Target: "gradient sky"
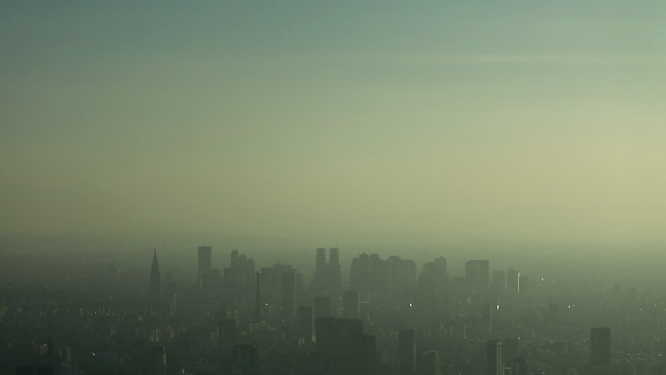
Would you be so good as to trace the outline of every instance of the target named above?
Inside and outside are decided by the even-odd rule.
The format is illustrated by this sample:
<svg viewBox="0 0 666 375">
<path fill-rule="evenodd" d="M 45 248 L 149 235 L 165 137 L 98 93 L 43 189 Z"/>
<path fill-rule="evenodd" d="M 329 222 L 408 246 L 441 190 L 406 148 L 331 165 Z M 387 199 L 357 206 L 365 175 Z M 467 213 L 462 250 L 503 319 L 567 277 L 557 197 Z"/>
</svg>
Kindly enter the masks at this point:
<svg viewBox="0 0 666 375">
<path fill-rule="evenodd" d="M 615 242 L 649 241 L 666 244 L 666 10 L 665 1 L 568 0 L 548 1 L 146 1 L 8 1 L 0 1 L 0 231 L 5 233 L 178 231 L 242 234 L 295 235 L 344 232 L 390 232 L 538 240 Z"/>
</svg>

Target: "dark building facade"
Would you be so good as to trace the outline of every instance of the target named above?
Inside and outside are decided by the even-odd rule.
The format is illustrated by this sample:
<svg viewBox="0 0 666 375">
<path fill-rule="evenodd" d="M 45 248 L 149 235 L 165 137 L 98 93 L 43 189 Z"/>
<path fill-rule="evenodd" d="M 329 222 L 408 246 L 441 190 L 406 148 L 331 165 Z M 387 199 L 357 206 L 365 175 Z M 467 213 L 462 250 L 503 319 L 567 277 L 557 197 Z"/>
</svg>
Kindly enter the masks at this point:
<svg viewBox="0 0 666 375">
<path fill-rule="evenodd" d="M 591 366 L 609 366 L 611 357 L 611 329 L 605 327 L 591 328 L 590 352 L 591 356 Z"/>
</svg>

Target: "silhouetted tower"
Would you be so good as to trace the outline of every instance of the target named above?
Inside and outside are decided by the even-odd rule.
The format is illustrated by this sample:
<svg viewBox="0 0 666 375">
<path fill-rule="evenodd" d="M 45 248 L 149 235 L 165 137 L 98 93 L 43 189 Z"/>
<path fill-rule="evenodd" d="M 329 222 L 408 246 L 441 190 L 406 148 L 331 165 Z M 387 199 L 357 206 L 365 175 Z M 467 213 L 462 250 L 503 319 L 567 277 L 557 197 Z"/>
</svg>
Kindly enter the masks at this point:
<svg viewBox="0 0 666 375">
<path fill-rule="evenodd" d="M 591 366 L 606 366 L 610 365 L 611 341 L 611 328 L 600 327 L 591 329 Z"/>
<path fill-rule="evenodd" d="M 199 279 L 205 278 L 212 269 L 212 246 L 198 246 L 198 275 Z"/>
<path fill-rule="evenodd" d="M 398 375 L 412 375 L 415 373 L 416 357 L 415 334 L 414 329 L 405 330 L 399 331 L 398 354 Z"/>
<path fill-rule="evenodd" d="M 255 320 L 256 322 L 260 322 L 262 317 L 261 294 L 261 287 L 260 289 L 261 281 L 261 276 L 260 272 L 256 272 L 256 280 L 255 301 Z"/>
<path fill-rule="evenodd" d="M 314 330 L 314 321 L 313 306 L 299 306 L 298 309 L 298 332 L 299 337 L 305 339 L 305 342 L 311 342 Z"/>
<path fill-rule="evenodd" d="M 503 375 L 504 371 L 504 365 L 502 359 L 502 342 L 500 341 L 492 340 L 487 343 L 487 366 L 486 375 Z"/>
<path fill-rule="evenodd" d="M 506 286 L 507 291 L 514 293 L 519 293 L 520 291 L 520 273 L 518 270 L 510 269 L 507 272 L 507 282 L 506 280 L 507 288 Z"/>
<path fill-rule="evenodd" d="M 340 292 L 342 279 L 341 272 L 341 268 L 339 260 L 339 248 L 329 248 L 329 261 L 327 265 L 326 280 L 326 290 L 329 292 L 336 293 L 336 294 Z"/>
<path fill-rule="evenodd" d="M 285 317 L 291 317 L 295 316 L 296 308 L 296 273 L 293 270 L 282 273 L 282 306 L 283 312 Z"/>
<path fill-rule="evenodd" d="M 358 291 L 350 290 L 345 293 L 343 297 L 343 317 L 349 319 L 359 319 L 360 313 L 360 299 Z"/>
<path fill-rule="evenodd" d="M 155 248 L 150 274 L 150 298 L 153 300 L 158 300 L 160 297 L 160 273 L 159 266 L 156 254 L 156 250 Z"/>
<path fill-rule="evenodd" d="M 483 294 L 488 293 L 490 277 L 489 272 L 489 260 L 471 260 L 466 262 L 465 267 L 465 277 L 471 293 L 478 294 Z"/>
<path fill-rule="evenodd" d="M 326 317 L 333 317 L 332 308 L 332 304 L 331 297 L 325 296 L 318 296 L 314 298 L 314 309 L 315 319 L 318 319 Z"/>
</svg>

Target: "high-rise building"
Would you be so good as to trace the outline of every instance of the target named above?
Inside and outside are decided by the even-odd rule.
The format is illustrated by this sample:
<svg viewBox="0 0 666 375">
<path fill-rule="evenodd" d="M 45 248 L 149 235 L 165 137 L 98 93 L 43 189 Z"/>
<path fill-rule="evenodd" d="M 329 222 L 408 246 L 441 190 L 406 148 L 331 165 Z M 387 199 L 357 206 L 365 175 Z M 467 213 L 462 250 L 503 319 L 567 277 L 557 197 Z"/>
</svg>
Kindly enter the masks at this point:
<svg viewBox="0 0 666 375">
<path fill-rule="evenodd" d="M 611 349 L 611 329 L 605 327 L 591 328 L 591 339 L 590 343 L 591 355 L 591 366 L 606 366 L 610 365 Z"/>
<path fill-rule="evenodd" d="M 199 279 L 205 278 L 212 269 L 212 246 L 198 246 L 198 275 Z"/>
<path fill-rule="evenodd" d="M 341 266 L 339 260 L 339 248 L 329 248 L 329 261 L 326 268 L 326 291 L 335 295 L 339 295 L 341 288 L 342 277 Z"/>
<path fill-rule="evenodd" d="M 284 317 L 294 317 L 296 310 L 296 271 L 290 271 L 282 273 L 282 309 Z"/>
<path fill-rule="evenodd" d="M 256 372 L 258 367 L 258 352 L 257 348 L 253 345 L 249 344 L 239 344 L 234 346 L 233 351 L 233 369 L 234 373 L 243 374 L 252 374 Z"/>
<path fill-rule="evenodd" d="M 530 287 L 529 282 L 529 276 L 522 276 L 522 274 L 519 278 L 519 282 L 520 288 L 519 292 L 522 293 L 526 293 L 528 292 Z"/>
<path fill-rule="evenodd" d="M 150 274 L 150 297 L 152 300 L 156 300 L 160 299 L 160 288 L 161 284 L 160 271 L 155 248 Z"/>
<path fill-rule="evenodd" d="M 503 340 L 503 356 L 505 363 L 512 359 L 517 358 L 521 355 L 520 344 L 520 338 L 516 336 L 517 337 L 506 338 L 508 339 Z"/>
<path fill-rule="evenodd" d="M 507 286 L 506 288 L 508 292 L 515 293 L 519 293 L 520 291 L 520 273 L 519 271 L 512 268 L 507 271 Z"/>
<path fill-rule="evenodd" d="M 398 375 L 414 375 L 416 368 L 416 356 L 415 333 L 414 329 L 408 329 L 406 330 L 399 331 L 398 354 Z"/>
<path fill-rule="evenodd" d="M 441 365 L 440 358 L 437 352 L 433 350 L 423 355 L 419 359 L 419 365 L 417 366 L 419 375 L 440 375 L 441 373 L 440 369 Z"/>
<path fill-rule="evenodd" d="M 510 359 L 507 363 L 507 367 L 511 369 L 511 375 L 526 375 L 528 374 L 527 370 L 527 366 L 526 359 L 524 358 L 512 358 L 514 359 Z"/>
<path fill-rule="evenodd" d="M 260 272 L 256 272 L 255 291 L 255 322 L 261 322 L 262 314 L 262 307 L 263 305 L 261 299 L 261 274 Z"/>
<path fill-rule="evenodd" d="M 326 317 L 333 317 L 331 297 L 325 296 L 315 296 L 314 299 L 314 313 L 315 319 L 318 319 Z"/>
<path fill-rule="evenodd" d="M 465 277 L 470 292 L 474 294 L 486 294 L 489 290 L 489 260 L 471 260 L 466 262 L 465 267 Z"/>
<path fill-rule="evenodd" d="M 298 311 L 298 327 L 297 331 L 299 337 L 305 339 L 305 342 L 311 342 L 314 331 L 314 315 L 312 306 L 299 306 Z"/>
<path fill-rule="evenodd" d="M 504 365 L 502 359 L 502 342 L 500 341 L 492 340 L 487 343 L 486 350 L 487 351 L 486 372 L 487 375 L 504 375 Z"/>
<path fill-rule="evenodd" d="M 224 285 L 228 288 L 238 291 L 239 290 L 251 290 L 251 286 L 256 281 L 255 268 L 255 264 L 253 259 L 248 257 L 244 254 L 240 255 L 237 249 L 233 249 L 230 258 L 230 266 L 225 268 L 223 272 Z"/>
<path fill-rule="evenodd" d="M 325 373 L 333 375 L 364 375 L 374 373 L 376 353 L 376 338 L 363 333 L 363 325 L 361 321 L 356 319 L 339 319 L 328 317 L 316 320 L 317 340 L 316 347 L 321 363 L 321 368 Z"/>
<path fill-rule="evenodd" d="M 349 319 L 359 319 L 360 313 L 360 299 L 358 291 L 352 290 L 345 292 L 343 299 L 343 317 Z"/>
<path fill-rule="evenodd" d="M 329 249 L 329 259 L 327 264 L 326 259 L 326 248 L 318 248 L 316 251 L 316 267 L 312 283 L 313 288 L 315 293 L 324 294 L 339 295 L 341 287 L 342 276 L 340 263 L 339 260 L 339 248 L 333 248 Z"/>
<path fill-rule="evenodd" d="M 502 270 L 495 270 L 493 273 L 493 278 L 492 291 L 497 294 L 499 294 L 503 293 L 506 289 L 506 279 L 505 272 Z"/>
</svg>

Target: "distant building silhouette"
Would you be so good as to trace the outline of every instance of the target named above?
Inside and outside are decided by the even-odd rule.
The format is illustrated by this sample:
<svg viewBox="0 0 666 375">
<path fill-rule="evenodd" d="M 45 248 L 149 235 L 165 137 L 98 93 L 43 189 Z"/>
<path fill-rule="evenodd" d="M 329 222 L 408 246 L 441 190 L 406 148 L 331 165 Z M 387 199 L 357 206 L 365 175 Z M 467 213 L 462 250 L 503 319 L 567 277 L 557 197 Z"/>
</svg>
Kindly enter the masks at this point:
<svg viewBox="0 0 666 375">
<path fill-rule="evenodd" d="M 333 317 L 334 315 L 332 309 L 332 304 L 331 297 L 325 296 L 318 296 L 314 298 L 313 302 L 314 306 L 314 312 L 315 320 L 326 317 Z"/>
<path fill-rule="evenodd" d="M 502 342 L 500 341 L 492 340 L 487 343 L 486 348 L 486 375 L 504 375 L 504 366 L 502 358 Z"/>
<path fill-rule="evenodd" d="M 298 316 L 297 333 L 299 338 L 305 339 L 305 342 L 311 342 L 314 331 L 314 314 L 312 306 L 299 306 L 298 311 L 299 312 Z"/>
<path fill-rule="evenodd" d="M 324 373 L 332 375 L 364 375 L 374 373 L 376 366 L 376 341 L 375 337 L 363 333 L 363 325 L 361 321 L 356 319 L 339 319 L 327 317 L 316 320 L 317 340 L 316 349 L 319 356 L 320 366 Z"/>
<path fill-rule="evenodd" d="M 520 273 L 519 271 L 512 268 L 507 271 L 507 286 L 506 288 L 508 292 L 515 293 L 519 293 L 520 291 Z"/>
<path fill-rule="evenodd" d="M 345 292 L 343 299 L 343 317 L 349 319 L 359 319 L 360 313 L 360 299 L 358 291 L 352 290 Z"/>
<path fill-rule="evenodd" d="M 415 333 L 414 329 L 408 329 L 406 330 L 399 331 L 398 352 L 398 375 L 414 375 L 416 368 L 416 356 Z"/>
<path fill-rule="evenodd" d="M 590 352 L 591 356 L 591 366 L 606 366 L 610 365 L 611 349 L 611 329 L 605 327 L 591 328 Z"/>
<path fill-rule="evenodd" d="M 153 300 L 159 300 L 161 291 L 161 282 L 160 271 L 155 249 L 151 267 L 150 276 L 150 298 Z"/>
<path fill-rule="evenodd" d="M 283 315 L 286 317 L 294 317 L 296 310 L 296 271 L 288 271 L 281 274 L 282 298 L 282 303 Z"/>
<path fill-rule="evenodd" d="M 313 291 L 317 294 L 339 295 L 341 288 L 342 274 L 339 259 L 339 248 L 330 248 L 328 252 L 328 262 L 326 262 L 326 248 L 316 248 L 316 267 L 312 283 Z"/>
<path fill-rule="evenodd" d="M 491 289 L 496 294 L 501 294 L 505 292 L 506 290 L 506 276 L 504 271 L 502 270 L 495 270 L 493 273 L 493 281 Z"/>
<path fill-rule="evenodd" d="M 471 260 L 466 262 L 465 267 L 465 277 L 470 292 L 474 294 L 479 294 L 483 295 L 489 292 L 489 260 Z"/>
<path fill-rule="evenodd" d="M 200 280 L 205 278 L 212 269 L 212 246 L 198 246 L 198 276 Z"/>
</svg>

